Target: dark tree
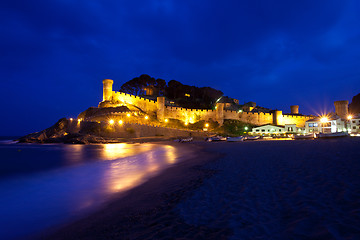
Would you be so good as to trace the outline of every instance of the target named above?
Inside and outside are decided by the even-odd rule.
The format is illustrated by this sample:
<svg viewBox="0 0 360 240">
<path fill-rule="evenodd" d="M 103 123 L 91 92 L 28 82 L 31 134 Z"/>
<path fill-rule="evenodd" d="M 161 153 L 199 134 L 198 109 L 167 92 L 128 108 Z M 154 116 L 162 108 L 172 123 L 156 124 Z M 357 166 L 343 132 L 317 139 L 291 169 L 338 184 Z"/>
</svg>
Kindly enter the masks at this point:
<svg viewBox="0 0 360 240">
<path fill-rule="evenodd" d="M 176 104 L 182 107 L 191 108 L 212 108 L 214 105 L 217 99 L 223 95 L 221 91 L 214 89 L 210 87 L 204 87 L 200 88 L 193 86 L 185 85 L 178 81 L 174 80 L 169 81 L 166 85 L 166 81 L 162 79 L 156 79 L 144 74 L 125 83 L 121 86 L 120 91 L 134 95 L 140 95 L 163 96 L 176 102 Z"/>
<path fill-rule="evenodd" d="M 156 82 L 156 86 L 157 92 L 159 96 L 163 96 L 165 95 L 166 85 L 166 81 L 162 79 L 157 79 Z"/>
<path fill-rule="evenodd" d="M 144 95 L 148 87 L 154 87 L 156 84 L 156 80 L 148 75 L 144 74 L 143 74 L 139 77 L 137 77 L 125 83 L 121 86 L 120 91 L 131 94 L 136 95 Z"/>
</svg>

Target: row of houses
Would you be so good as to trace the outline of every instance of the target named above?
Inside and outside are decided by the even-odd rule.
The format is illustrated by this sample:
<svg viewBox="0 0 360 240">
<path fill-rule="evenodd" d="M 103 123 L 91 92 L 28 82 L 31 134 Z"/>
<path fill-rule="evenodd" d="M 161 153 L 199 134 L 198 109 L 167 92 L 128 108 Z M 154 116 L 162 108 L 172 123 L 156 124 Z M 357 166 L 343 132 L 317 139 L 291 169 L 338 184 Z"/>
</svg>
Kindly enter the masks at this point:
<svg viewBox="0 0 360 240">
<path fill-rule="evenodd" d="M 334 114 L 329 116 L 323 117 L 317 117 L 307 121 L 306 120 L 305 127 L 299 127 L 294 124 L 276 125 L 268 124 L 252 128 L 252 133 L 257 135 L 278 134 L 285 134 L 289 133 L 296 134 L 322 133 L 348 132 L 352 134 L 360 134 L 360 115 L 353 116 L 349 115 L 345 118 L 341 118 L 339 115 Z"/>
</svg>

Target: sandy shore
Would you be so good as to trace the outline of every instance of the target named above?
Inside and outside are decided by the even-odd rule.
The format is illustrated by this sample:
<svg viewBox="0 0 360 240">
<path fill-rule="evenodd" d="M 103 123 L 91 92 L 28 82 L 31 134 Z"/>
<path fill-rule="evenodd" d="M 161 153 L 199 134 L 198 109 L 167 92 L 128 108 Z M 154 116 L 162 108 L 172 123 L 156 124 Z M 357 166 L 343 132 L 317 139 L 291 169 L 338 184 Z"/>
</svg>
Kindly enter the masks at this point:
<svg viewBox="0 0 360 240">
<path fill-rule="evenodd" d="M 95 214 L 64 227 L 52 234 L 39 237 L 47 239 L 223 239 L 360 239 L 360 162 L 359 153 L 360 139 L 347 138 L 346 139 L 307 141 L 272 141 L 229 143 L 192 143 L 188 145 L 199 149 L 195 155 L 131 191 L 123 198 L 116 200 Z"/>
<path fill-rule="evenodd" d="M 83 219 L 64 226 L 59 230 L 53 230 L 46 232 L 39 236 L 33 237 L 36 239 L 167 239 L 174 237 L 189 239 L 194 237 L 199 239 L 217 236 L 221 239 L 231 232 L 227 229 L 213 229 L 202 226 L 193 226 L 185 223 L 183 219 L 173 211 L 178 203 L 184 199 L 203 183 L 204 179 L 208 178 L 213 175 L 215 171 L 203 168 L 203 165 L 219 158 L 221 154 L 209 153 L 203 150 L 205 148 L 195 144 L 183 144 L 170 142 L 165 144 L 177 145 L 180 147 L 190 147 L 196 150 L 193 155 L 170 168 L 160 175 L 153 178 L 140 186 L 133 189 L 128 192 L 125 197 L 122 194 L 119 199 L 115 199 L 101 210 Z"/>
</svg>

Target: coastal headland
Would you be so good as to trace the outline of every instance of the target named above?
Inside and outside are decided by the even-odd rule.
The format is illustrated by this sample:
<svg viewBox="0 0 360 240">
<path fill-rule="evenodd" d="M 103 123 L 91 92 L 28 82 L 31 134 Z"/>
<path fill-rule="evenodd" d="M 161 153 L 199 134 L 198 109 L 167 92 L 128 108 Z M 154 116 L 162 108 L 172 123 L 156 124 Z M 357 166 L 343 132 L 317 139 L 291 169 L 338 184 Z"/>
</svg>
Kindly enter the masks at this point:
<svg viewBox="0 0 360 240">
<path fill-rule="evenodd" d="M 360 196 L 360 163 L 357 157 L 360 138 L 345 138 L 320 141 L 269 141 L 234 143 L 219 142 L 215 143 L 191 143 L 186 146 L 199 149 L 196 154 L 129 192 L 125 197 L 116 199 L 110 204 L 91 216 L 66 226 L 59 230 L 40 237 L 47 239 L 167 239 L 171 238 L 184 239 L 257 239 L 355 239 L 359 238 L 359 214 L 360 206 L 358 200 Z"/>
</svg>

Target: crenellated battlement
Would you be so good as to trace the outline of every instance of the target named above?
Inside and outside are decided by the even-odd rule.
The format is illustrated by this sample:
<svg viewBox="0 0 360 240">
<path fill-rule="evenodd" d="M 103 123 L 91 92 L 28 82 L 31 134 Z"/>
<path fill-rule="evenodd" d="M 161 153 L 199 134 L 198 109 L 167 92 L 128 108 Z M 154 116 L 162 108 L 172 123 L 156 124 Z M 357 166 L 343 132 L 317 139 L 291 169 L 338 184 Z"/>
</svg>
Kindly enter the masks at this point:
<svg viewBox="0 0 360 240">
<path fill-rule="evenodd" d="M 299 115 L 298 112 L 299 106 L 295 105 L 291 106 L 292 114 L 284 114 L 280 111 L 277 110 L 271 113 L 265 112 L 256 112 L 246 111 L 240 112 L 233 110 L 228 110 L 224 109 L 224 103 L 217 103 L 215 110 L 209 109 L 194 109 L 170 106 L 165 106 L 165 97 L 159 97 L 155 100 L 150 99 L 122 92 L 112 91 L 112 86 L 113 82 L 110 78 L 103 80 L 103 100 L 99 105 L 99 107 L 115 107 L 124 105 L 129 106 L 134 106 L 146 113 L 156 115 L 159 121 L 161 122 L 165 119 L 170 118 L 192 123 L 202 120 L 208 121 L 211 120 L 217 121 L 221 125 L 225 119 L 239 120 L 248 123 L 256 125 L 273 124 L 283 125 L 286 124 L 295 124 L 299 127 L 304 127 L 306 121 L 312 118 L 312 116 Z"/>
</svg>

